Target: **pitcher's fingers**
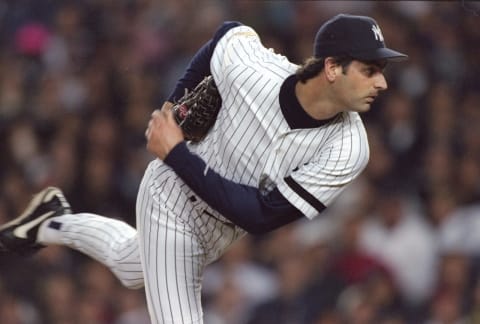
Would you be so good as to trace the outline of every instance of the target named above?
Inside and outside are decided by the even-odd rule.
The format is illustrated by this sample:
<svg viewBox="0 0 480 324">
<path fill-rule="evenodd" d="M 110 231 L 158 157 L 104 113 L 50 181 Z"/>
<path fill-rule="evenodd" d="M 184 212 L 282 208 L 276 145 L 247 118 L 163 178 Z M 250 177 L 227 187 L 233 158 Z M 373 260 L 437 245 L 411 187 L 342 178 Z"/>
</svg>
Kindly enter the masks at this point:
<svg viewBox="0 0 480 324">
<path fill-rule="evenodd" d="M 172 122 L 172 121 L 176 122 L 174 116 L 173 110 L 169 109 L 165 110 L 165 112 L 164 116 L 165 116 L 167 120 L 167 121 Z"/>
<path fill-rule="evenodd" d="M 174 104 L 170 102 L 168 102 L 168 101 L 164 103 L 161 109 L 162 110 L 171 110 L 173 108 Z"/>
<path fill-rule="evenodd" d="M 160 113 L 161 115 L 162 110 L 157 109 L 153 111 L 151 115 L 151 117 L 154 117 L 159 115 Z"/>
</svg>

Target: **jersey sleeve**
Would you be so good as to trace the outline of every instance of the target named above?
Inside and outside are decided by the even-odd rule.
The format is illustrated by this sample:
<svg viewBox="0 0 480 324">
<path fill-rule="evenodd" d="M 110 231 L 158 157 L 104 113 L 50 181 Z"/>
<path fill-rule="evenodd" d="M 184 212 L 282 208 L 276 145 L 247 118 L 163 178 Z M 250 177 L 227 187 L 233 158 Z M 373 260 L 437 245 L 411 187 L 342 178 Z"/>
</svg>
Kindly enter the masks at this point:
<svg viewBox="0 0 480 324">
<path fill-rule="evenodd" d="M 330 205 L 340 195 L 347 185 L 357 178 L 367 165 L 369 157 L 369 150 L 366 132 L 361 121 L 357 120 L 358 121 L 350 125 L 352 131 L 345 131 L 327 147 L 321 151 L 317 159 L 296 169 L 286 177 L 277 182 L 277 188 L 288 201 L 298 209 L 307 217 L 311 219 L 319 215 L 321 211 Z"/>
<path fill-rule="evenodd" d="M 291 204 L 275 189 L 267 195 L 262 195 L 258 188 L 237 183 L 227 179 L 210 169 L 205 172 L 206 164 L 200 157 L 190 152 L 184 141 L 173 148 L 164 160 L 191 189 L 208 204 L 236 225 L 253 234 L 263 234 L 301 218 L 303 214 Z"/>
<path fill-rule="evenodd" d="M 251 66 L 261 60 L 262 56 L 271 55 L 271 52 L 263 46 L 259 37 L 255 30 L 248 26 L 242 25 L 230 29 L 218 42 L 215 48 L 212 56 L 210 68 L 213 76 L 217 84 L 222 82 L 225 77 L 228 77 L 228 74 L 233 72 L 233 69 Z M 256 70 L 261 69 L 261 65 L 254 65 Z"/>
<path fill-rule="evenodd" d="M 176 85 L 166 101 L 174 102 L 183 96 L 186 89 L 191 90 L 195 88 L 202 79 L 211 74 L 210 63 L 214 50 L 219 40 L 232 28 L 243 25 L 239 22 L 233 21 L 226 21 L 218 28 L 213 37 L 202 46 L 192 58 L 182 77 L 178 80 Z"/>
</svg>

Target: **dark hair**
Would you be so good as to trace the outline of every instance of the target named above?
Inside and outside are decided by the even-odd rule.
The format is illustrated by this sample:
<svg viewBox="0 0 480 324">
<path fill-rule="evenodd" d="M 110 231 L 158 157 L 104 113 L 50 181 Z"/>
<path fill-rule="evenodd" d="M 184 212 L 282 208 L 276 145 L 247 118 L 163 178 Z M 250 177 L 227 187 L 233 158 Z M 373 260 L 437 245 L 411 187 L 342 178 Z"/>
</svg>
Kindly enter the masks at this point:
<svg viewBox="0 0 480 324">
<path fill-rule="evenodd" d="M 325 58 L 321 57 L 308 57 L 305 61 L 296 71 L 296 75 L 300 82 L 304 83 L 308 80 L 318 75 L 324 68 Z M 353 58 L 349 56 L 337 56 L 333 58 L 335 63 L 341 66 L 344 74 L 349 64 L 353 61 Z"/>
</svg>

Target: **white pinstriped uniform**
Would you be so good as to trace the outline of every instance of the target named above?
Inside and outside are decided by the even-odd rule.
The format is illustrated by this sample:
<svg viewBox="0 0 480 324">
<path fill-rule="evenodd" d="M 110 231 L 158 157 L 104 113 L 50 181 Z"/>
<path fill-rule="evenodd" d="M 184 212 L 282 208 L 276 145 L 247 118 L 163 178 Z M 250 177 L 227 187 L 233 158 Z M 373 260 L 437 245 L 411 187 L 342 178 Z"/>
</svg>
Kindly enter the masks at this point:
<svg viewBox="0 0 480 324">
<path fill-rule="evenodd" d="M 311 219 L 319 214 L 315 204 L 315 199 L 327 207 L 347 184 L 365 168 L 369 155 L 366 133 L 359 115 L 354 112 L 344 112 L 322 127 L 291 130 L 282 113 L 279 102 L 279 91 L 284 80 L 298 68 L 285 58 L 263 47 L 256 33 L 248 26 L 239 26 L 228 31 L 217 44 L 211 62 L 211 70 L 223 100 L 223 105 L 213 129 L 201 143 L 188 147 L 204 159 L 208 167 L 230 180 L 259 188 L 266 193 L 276 185 L 284 197 Z M 157 159 L 150 163 L 140 186 L 137 203 L 137 232 L 118 223 L 91 215 L 83 220 L 75 215 L 69 216 L 77 222 L 66 228 L 75 228 L 63 242 L 92 256 L 110 267 L 125 285 L 135 287 L 142 284 L 141 264 L 149 309 L 153 323 L 202 323 L 202 312 L 200 304 L 202 272 L 205 266 L 219 257 L 231 243 L 246 233 L 234 226 L 195 195 L 170 168 Z M 79 235 L 79 227 L 95 225 L 97 239 Z"/>
</svg>

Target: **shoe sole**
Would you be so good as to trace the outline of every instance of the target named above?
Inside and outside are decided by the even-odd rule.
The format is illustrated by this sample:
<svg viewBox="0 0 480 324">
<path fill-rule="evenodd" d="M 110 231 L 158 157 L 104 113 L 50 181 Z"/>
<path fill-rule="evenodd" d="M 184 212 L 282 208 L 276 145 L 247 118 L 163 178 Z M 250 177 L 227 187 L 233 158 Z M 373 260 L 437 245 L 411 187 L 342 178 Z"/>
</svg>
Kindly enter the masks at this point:
<svg viewBox="0 0 480 324">
<path fill-rule="evenodd" d="M 66 207 L 66 202 L 64 197 L 62 193 L 58 188 L 52 187 L 48 187 L 39 193 L 35 195 L 31 202 L 20 216 L 1 226 L 0 227 L 0 233 L 4 230 L 8 229 L 13 226 L 17 226 L 21 224 L 25 219 L 29 217 L 34 210 L 42 203 L 47 203 L 57 196 L 61 203 L 64 208 L 69 208 L 68 203 Z M 45 218 L 41 220 L 43 221 L 56 213 L 52 213 L 47 217 L 41 217 L 46 215 L 45 214 L 34 219 L 29 222 L 24 224 L 24 225 L 36 220 L 39 218 Z"/>
</svg>

